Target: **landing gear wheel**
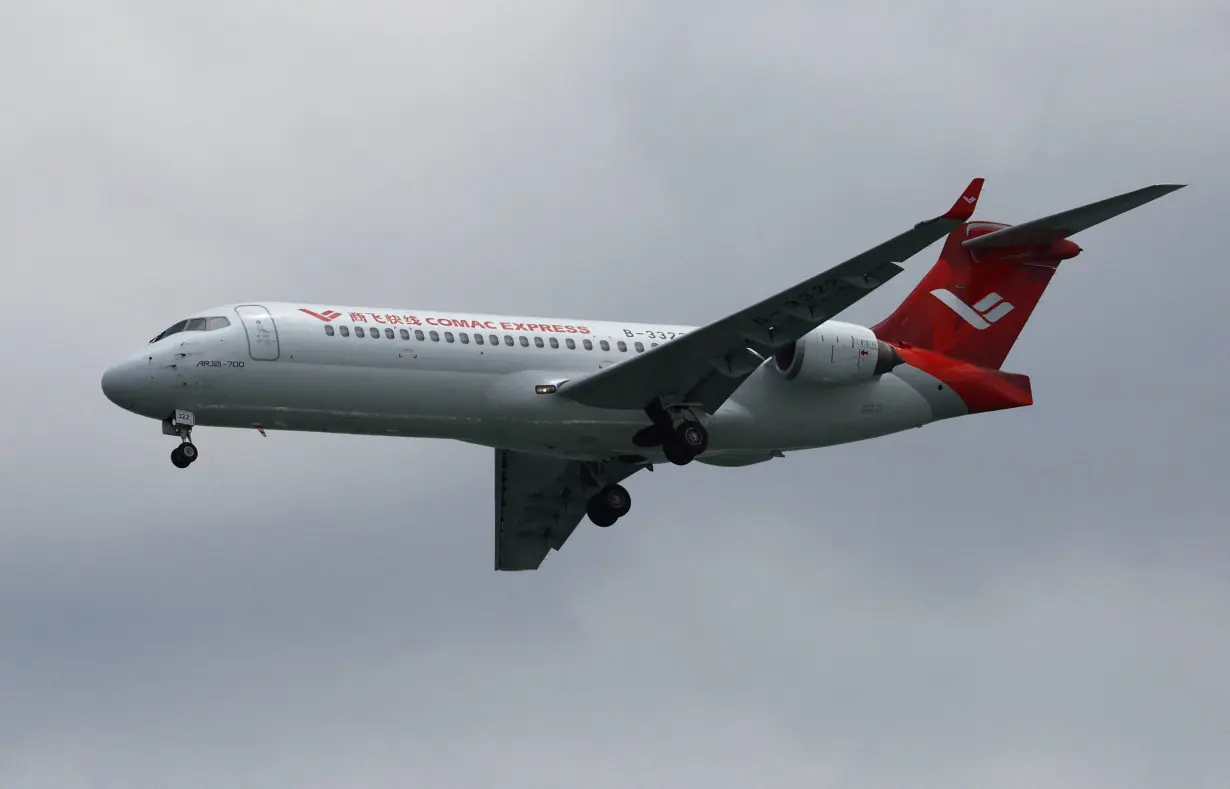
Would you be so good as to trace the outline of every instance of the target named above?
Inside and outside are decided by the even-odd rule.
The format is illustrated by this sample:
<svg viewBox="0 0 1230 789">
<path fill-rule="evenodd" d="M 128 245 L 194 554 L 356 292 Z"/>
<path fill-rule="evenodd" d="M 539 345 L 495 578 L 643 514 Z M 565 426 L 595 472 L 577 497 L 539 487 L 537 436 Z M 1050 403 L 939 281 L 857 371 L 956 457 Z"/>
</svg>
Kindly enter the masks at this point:
<svg viewBox="0 0 1230 789">
<path fill-rule="evenodd" d="M 186 468 L 199 457 L 197 449 L 193 443 L 185 442 L 171 451 L 171 462 L 178 468 Z"/>
<path fill-rule="evenodd" d="M 684 446 L 695 456 L 704 452 L 707 448 L 709 439 L 706 429 L 698 422 L 691 420 L 686 420 L 677 425 L 674 431 L 674 437 L 680 444 Z"/>
<path fill-rule="evenodd" d="M 693 460 L 693 456 L 683 447 L 676 441 L 671 440 L 664 443 L 663 448 L 664 455 L 670 463 L 681 466 L 686 465 Z"/>
<path fill-rule="evenodd" d="M 616 518 L 622 517 L 630 511 L 631 501 L 628 491 L 620 485 L 613 484 L 605 487 L 597 494 L 597 498 L 602 502 L 603 508 L 615 514 Z"/>
<path fill-rule="evenodd" d="M 631 504 L 631 499 L 626 489 L 619 485 L 612 484 L 605 487 L 591 498 L 587 508 L 587 515 L 594 524 L 603 528 L 611 526 L 620 518 L 629 512 Z"/>
<path fill-rule="evenodd" d="M 606 528 L 612 525 L 618 520 L 618 516 L 603 506 L 596 496 L 590 503 L 587 509 L 587 514 L 590 520 L 598 527 Z"/>
<path fill-rule="evenodd" d="M 676 465 L 685 465 L 707 449 L 708 443 L 708 435 L 706 429 L 698 422 L 691 420 L 685 420 L 674 427 L 663 446 L 664 453 L 669 461 Z"/>
</svg>

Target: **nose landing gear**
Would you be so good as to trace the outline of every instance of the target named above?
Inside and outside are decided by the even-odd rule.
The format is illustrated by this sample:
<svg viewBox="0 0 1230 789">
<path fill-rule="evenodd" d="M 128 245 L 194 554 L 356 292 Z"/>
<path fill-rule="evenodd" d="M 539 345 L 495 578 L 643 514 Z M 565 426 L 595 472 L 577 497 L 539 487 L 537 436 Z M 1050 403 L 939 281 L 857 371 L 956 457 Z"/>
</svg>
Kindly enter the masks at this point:
<svg viewBox="0 0 1230 789">
<path fill-rule="evenodd" d="M 167 435 L 173 435 L 181 438 L 181 444 L 171 452 L 171 463 L 178 468 L 186 468 L 198 459 L 199 453 L 196 447 L 191 440 L 191 432 L 195 421 L 194 414 L 189 411 L 177 409 L 173 416 L 163 421 L 163 433 Z"/>
</svg>

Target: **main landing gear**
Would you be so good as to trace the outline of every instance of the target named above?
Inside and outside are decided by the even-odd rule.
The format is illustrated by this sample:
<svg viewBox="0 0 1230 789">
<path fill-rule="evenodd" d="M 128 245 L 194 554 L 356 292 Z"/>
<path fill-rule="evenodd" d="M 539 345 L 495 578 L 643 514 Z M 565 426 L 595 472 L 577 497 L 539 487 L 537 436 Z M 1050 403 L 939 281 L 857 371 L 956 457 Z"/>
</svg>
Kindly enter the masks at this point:
<svg viewBox="0 0 1230 789">
<path fill-rule="evenodd" d="M 654 424 L 639 433 L 634 440 L 638 445 L 647 446 L 660 445 L 668 461 L 676 465 L 686 465 L 706 450 L 709 443 L 708 433 L 693 409 L 700 404 L 686 403 L 670 403 L 656 401 L 644 410 Z"/>
<path fill-rule="evenodd" d="M 674 426 L 666 436 L 663 443 L 663 451 L 666 457 L 674 465 L 685 465 L 691 462 L 697 456 L 704 452 L 708 445 L 708 434 L 706 429 L 697 421 L 690 419 L 684 419 Z"/>
<path fill-rule="evenodd" d="M 605 528 L 610 526 L 630 511 L 631 499 L 627 490 L 618 484 L 612 484 L 604 487 L 590 499 L 587 509 L 587 514 L 590 520 L 597 526 Z"/>
<path fill-rule="evenodd" d="M 171 461 L 174 466 L 181 469 L 189 466 L 198 459 L 199 453 L 196 447 L 191 441 L 191 433 L 195 420 L 193 412 L 181 410 L 176 410 L 173 416 L 163 421 L 163 434 L 178 436 L 182 443 L 171 452 Z"/>
</svg>

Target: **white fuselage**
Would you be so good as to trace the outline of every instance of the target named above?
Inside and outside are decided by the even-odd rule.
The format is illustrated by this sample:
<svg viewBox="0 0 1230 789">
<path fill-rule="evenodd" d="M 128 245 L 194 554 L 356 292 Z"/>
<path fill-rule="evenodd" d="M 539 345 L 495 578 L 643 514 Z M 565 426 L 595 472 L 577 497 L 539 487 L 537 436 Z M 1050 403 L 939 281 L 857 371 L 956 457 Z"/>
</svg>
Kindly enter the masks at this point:
<svg viewBox="0 0 1230 789">
<path fill-rule="evenodd" d="M 159 420 L 180 408 L 195 413 L 196 425 L 455 439 L 486 446 L 586 459 L 622 454 L 658 457 L 658 449 L 635 446 L 631 437 L 650 422 L 643 411 L 593 408 L 554 394 L 536 394 L 535 386 L 555 384 L 613 365 L 692 330 L 687 326 L 544 319 L 367 308 L 336 308 L 267 302 L 262 305 L 230 305 L 203 311 L 195 318 L 226 317 L 228 325 L 208 330 L 181 330 L 152 342 L 133 358 L 108 370 L 102 384 L 109 398 L 126 409 Z M 968 412 L 963 402 L 929 375 L 905 363 L 873 379 L 838 385 L 787 379 L 768 361 L 748 377 L 707 422 L 710 444 L 701 461 L 735 465 L 765 460 L 779 452 L 837 444 L 879 436 Z M 866 329 L 832 320 L 820 328 L 838 336 L 866 334 Z"/>
</svg>

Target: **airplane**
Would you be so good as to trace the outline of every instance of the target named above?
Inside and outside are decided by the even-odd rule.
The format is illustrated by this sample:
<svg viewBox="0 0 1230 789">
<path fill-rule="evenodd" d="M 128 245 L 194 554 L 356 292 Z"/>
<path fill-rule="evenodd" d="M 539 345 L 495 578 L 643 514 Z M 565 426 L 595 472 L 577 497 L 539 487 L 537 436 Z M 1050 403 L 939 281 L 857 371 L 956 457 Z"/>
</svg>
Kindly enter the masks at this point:
<svg viewBox="0 0 1230 789">
<path fill-rule="evenodd" d="M 411 309 L 261 301 L 216 306 L 178 320 L 133 355 L 103 372 L 101 390 L 116 406 L 161 422 L 163 433 L 180 439 L 170 458 L 182 470 L 199 460 L 193 428 L 218 427 L 461 440 L 494 449 L 494 568 L 498 571 L 537 570 L 552 550 L 559 551 L 583 518 L 607 528 L 630 512 L 631 496 L 621 482 L 660 463 L 743 467 L 799 451 L 879 437 L 951 418 L 1032 405 L 1030 378 L 1000 369 L 1061 262 L 1082 252 L 1070 236 L 1181 188 L 1171 184 L 1150 186 L 1022 224 L 971 221 L 985 180 L 976 177 L 949 210 L 798 284 L 705 326 L 476 314 Z M 945 241 L 934 266 L 891 314 L 870 328 L 838 320 L 837 315 L 905 270 L 900 264 L 941 238 Z"/>
</svg>

